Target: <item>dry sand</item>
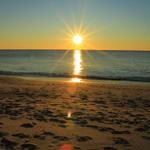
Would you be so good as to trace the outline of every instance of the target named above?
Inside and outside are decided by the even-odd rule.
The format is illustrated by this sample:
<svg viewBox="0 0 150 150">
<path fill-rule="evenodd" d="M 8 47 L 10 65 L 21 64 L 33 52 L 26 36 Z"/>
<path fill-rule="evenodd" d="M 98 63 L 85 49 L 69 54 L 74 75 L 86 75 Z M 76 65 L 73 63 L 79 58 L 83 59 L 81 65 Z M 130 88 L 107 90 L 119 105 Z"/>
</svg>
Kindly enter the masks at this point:
<svg viewBox="0 0 150 150">
<path fill-rule="evenodd" d="M 11 77 L 0 77 L 0 150 L 12 150 L 10 149 L 19 150 L 150 150 L 150 85 L 138 84 L 120 84 L 96 83 L 82 83 L 60 82 L 28 80 Z"/>
</svg>

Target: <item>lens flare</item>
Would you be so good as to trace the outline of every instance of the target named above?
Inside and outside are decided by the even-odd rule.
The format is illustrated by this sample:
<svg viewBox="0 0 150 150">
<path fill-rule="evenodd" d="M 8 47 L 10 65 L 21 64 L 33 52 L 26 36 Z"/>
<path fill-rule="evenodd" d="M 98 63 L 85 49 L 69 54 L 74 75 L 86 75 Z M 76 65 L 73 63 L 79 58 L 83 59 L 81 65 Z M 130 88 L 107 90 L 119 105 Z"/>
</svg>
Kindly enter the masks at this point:
<svg viewBox="0 0 150 150">
<path fill-rule="evenodd" d="M 68 144 L 63 144 L 60 148 L 60 150 L 73 150 L 72 147 L 72 145 Z"/>
<path fill-rule="evenodd" d="M 71 118 L 72 112 L 70 111 L 68 111 L 67 116 L 67 118 Z"/>
</svg>

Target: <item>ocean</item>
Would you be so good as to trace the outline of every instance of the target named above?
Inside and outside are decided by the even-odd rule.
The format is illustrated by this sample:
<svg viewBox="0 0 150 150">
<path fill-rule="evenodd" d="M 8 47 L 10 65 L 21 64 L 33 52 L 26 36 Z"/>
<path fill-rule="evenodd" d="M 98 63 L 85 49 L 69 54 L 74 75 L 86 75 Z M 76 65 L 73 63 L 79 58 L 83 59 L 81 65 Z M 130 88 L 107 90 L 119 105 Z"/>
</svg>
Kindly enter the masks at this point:
<svg viewBox="0 0 150 150">
<path fill-rule="evenodd" d="M 79 50 L 25 50 L 0 50 L 0 75 L 9 75 L 41 77 L 66 77 L 64 78 L 73 77 L 78 77 L 86 79 L 98 79 L 115 80 L 138 81 L 146 82 L 150 82 L 150 52 L 144 51 L 105 51 L 83 50 L 81 51 Z"/>
</svg>

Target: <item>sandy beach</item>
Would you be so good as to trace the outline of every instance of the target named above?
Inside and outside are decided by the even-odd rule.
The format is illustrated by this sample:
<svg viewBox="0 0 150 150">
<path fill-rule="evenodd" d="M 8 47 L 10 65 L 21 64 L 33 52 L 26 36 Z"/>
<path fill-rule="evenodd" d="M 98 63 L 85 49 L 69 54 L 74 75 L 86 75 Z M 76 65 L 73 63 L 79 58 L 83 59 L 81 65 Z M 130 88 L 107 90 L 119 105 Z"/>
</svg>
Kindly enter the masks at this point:
<svg viewBox="0 0 150 150">
<path fill-rule="evenodd" d="M 78 83 L 64 82 L 50 81 L 30 80 L 11 77 L 0 77 L 0 150 L 150 150 L 150 85 L 146 85 L 138 83 L 132 84 L 112 84 L 103 82 L 95 83 L 90 83 L 84 82 Z"/>
</svg>

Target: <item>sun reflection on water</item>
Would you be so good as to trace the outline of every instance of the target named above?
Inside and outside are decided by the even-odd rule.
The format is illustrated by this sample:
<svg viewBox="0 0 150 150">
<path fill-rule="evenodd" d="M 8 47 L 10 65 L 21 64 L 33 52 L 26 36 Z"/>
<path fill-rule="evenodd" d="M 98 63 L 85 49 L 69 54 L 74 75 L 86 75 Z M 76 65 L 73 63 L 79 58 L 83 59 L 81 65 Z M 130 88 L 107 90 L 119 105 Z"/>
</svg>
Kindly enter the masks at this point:
<svg viewBox="0 0 150 150">
<path fill-rule="evenodd" d="M 75 50 L 74 53 L 74 75 L 79 75 L 82 69 L 81 66 L 82 61 L 81 58 L 81 51 L 79 50 Z"/>
<path fill-rule="evenodd" d="M 81 82 L 81 80 L 78 76 L 81 74 L 82 68 L 82 62 L 81 51 L 79 50 L 74 50 L 74 67 L 73 74 L 75 77 L 71 79 L 71 82 L 77 82 L 75 83 Z"/>
<path fill-rule="evenodd" d="M 78 83 L 82 81 L 81 80 L 80 78 L 72 78 L 71 81 L 72 82 Z"/>
</svg>

